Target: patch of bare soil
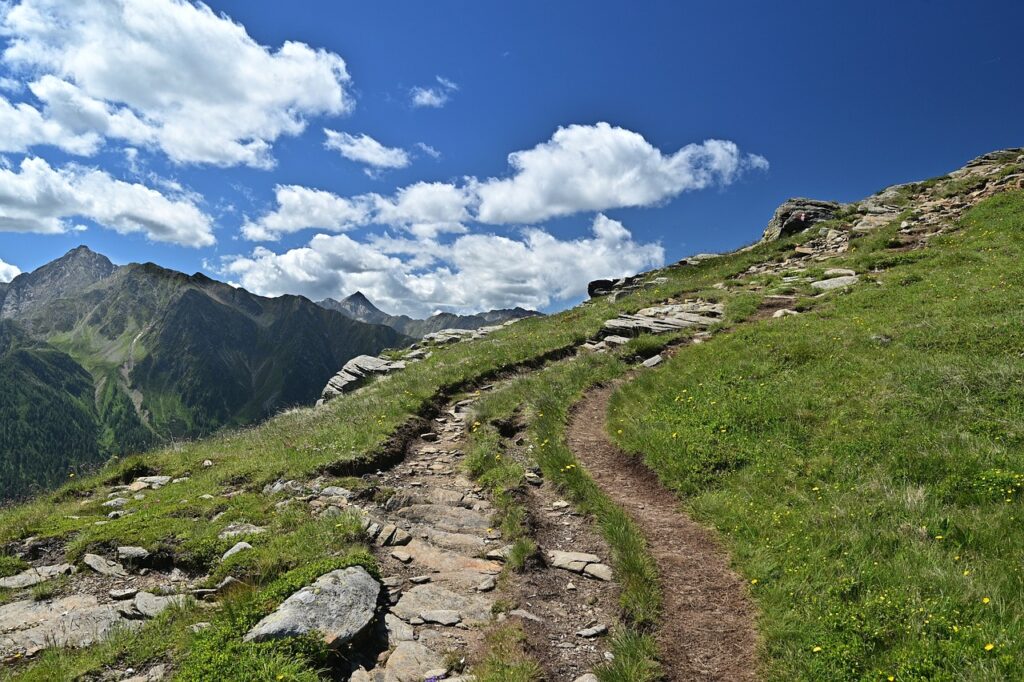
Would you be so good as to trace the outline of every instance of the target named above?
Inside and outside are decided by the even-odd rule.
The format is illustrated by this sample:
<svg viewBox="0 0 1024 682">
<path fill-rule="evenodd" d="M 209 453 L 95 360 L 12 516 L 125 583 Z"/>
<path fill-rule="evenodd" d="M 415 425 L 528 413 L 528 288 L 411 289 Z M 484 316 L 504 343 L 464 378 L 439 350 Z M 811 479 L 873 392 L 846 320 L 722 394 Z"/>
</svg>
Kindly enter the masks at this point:
<svg viewBox="0 0 1024 682">
<path fill-rule="evenodd" d="M 606 412 L 614 385 L 593 389 L 574 409 L 568 432 L 568 441 L 576 456 L 607 495 L 630 515 L 648 541 L 651 553 L 657 564 L 663 597 L 663 617 L 656 634 L 661 660 L 669 680 L 755 680 L 757 638 L 754 621 L 755 611 L 749 599 L 745 584 L 730 567 L 729 558 L 712 531 L 695 522 L 680 510 L 680 501 L 642 461 L 621 451 L 610 442 L 605 431 Z"/>
</svg>

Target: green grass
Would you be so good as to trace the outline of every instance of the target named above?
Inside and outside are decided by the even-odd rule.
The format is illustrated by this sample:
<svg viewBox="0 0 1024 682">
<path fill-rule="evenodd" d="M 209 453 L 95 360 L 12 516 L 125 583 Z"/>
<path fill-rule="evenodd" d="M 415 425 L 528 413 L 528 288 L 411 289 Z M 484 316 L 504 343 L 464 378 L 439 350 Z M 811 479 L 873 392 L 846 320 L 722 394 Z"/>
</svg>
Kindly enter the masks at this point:
<svg viewBox="0 0 1024 682">
<path fill-rule="evenodd" d="M 766 678 L 776 680 L 999 680 L 1024 678 L 1024 542 L 1020 542 L 1024 477 L 1024 316 L 1024 193 L 1012 192 L 985 201 L 967 215 L 964 230 L 933 240 L 928 249 L 910 254 L 885 253 L 886 230 L 860 241 L 846 260 L 859 267 L 888 267 L 847 294 L 833 295 L 813 313 L 739 327 L 702 345 L 689 347 L 658 369 L 616 392 L 609 425 L 627 451 L 642 453 L 668 486 L 678 491 L 695 517 L 716 527 L 725 537 L 759 607 Z"/>
<path fill-rule="evenodd" d="M 488 653 L 480 665 L 475 668 L 474 673 L 478 682 L 532 682 L 541 679 L 541 669 L 526 652 L 525 645 L 526 635 L 519 626 L 505 625 L 489 633 L 486 642 Z"/>
</svg>

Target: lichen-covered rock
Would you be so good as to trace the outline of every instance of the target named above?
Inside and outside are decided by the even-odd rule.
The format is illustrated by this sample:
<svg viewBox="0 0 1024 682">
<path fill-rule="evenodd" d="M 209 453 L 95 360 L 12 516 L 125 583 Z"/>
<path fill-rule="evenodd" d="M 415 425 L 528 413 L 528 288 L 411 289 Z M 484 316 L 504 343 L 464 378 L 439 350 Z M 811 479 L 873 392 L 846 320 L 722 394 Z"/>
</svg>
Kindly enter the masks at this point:
<svg viewBox="0 0 1024 682">
<path fill-rule="evenodd" d="M 81 647 L 90 645 L 104 638 L 119 624 L 126 624 L 113 604 L 100 605 L 93 595 L 74 595 L 48 602 L 20 601 L 0 606 L 0 660 L 17 655 L 33 655 L 46 647 Z"/>
<path fill-rule="evenodd" d="M 773 241 L 805 230 L 816 223 L 832 219 L 840 207 L 840 203 L 829 201 L 822 201 L 804 198 L 791 198 L 778 207 L 763 233 L 762 241 Z"/>
<path fill-rule="evenodd" d="M 347 643 L 364 631 L 373 620 L 382 586 L 360 566 L 328 572 L 309 585 L 288 597 L 277 610 L 262 620 L 244 636 L 244 641 L 257 642 L 303 635 L 314 632 L 320 633 L 327 645 L 340 646 Z"/>
</svg>

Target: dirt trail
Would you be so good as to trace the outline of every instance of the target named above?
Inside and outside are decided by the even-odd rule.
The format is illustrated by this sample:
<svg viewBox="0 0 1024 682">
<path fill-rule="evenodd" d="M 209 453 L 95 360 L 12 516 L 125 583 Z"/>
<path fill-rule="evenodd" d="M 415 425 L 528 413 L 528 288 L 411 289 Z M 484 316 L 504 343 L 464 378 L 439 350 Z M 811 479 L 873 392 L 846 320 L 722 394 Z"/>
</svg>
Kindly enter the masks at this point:
<svg viewBox="0 0 1024 682">
<path fill-rule="evenodd" d="M 665 616 L 659 625 L 657 635 L 660 656 L 669 680 L 753 680 L 757 679 L 755 650 L 757 642 L 753 610 L 743 580 L 730 568 L 728 555 L 711 532 L 681 512 L 679 499 L 658 480 L 657 476 L 638 459 L 625 454 L 611 443 L 604 432 L 608 403 L 615 385 L 593 389 L 574 409 L 568 430 L 568 442 L 576 456 L 607 495 L 630 515 L 648 541 L 651 553 L 658 567 Z"/>
</svg>

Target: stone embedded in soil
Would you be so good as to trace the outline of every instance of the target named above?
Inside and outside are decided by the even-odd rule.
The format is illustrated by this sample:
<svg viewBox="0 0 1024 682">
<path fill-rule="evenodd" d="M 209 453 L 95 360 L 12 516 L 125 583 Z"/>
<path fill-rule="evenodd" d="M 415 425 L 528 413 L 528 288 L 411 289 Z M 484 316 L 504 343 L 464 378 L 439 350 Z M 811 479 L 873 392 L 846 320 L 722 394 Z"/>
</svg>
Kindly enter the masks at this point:
<svg viewBox="0 0 1024 682">
<path fill-rule="evenodd" d="M 656 366 L 661 363 L 663 359 L 661 355 L 660 354 L 650 357 L 642 363 L 643 366 L 649 368 Z"/>
<path fill-rule="evenodd" d="M 599 682 L 599 678 L 595 675 L 591 673 L 587 673 L 576 678 L 573 682 Z"/>
<path fill-rule="evenodd" d="M 406 592 L 392 610 L 394 614 L 406 621 L 415 618 L 427 619 L 423 615 L 444 611 L 453 611 L 468 624 L 482 624 L 490 621 L 492 602 L 484 597 L 460 594 L 436 583 L 415 586 Z"/>
<path fill-rule="evenodd" d="M 583 572 L 586 575 L 600 580 L 609 582 L 613 580 L 613 571 L 611 567 L 607 565 L 598 563 L 600 564 L 589 564 L 585 567 Z"/>
<path fill-rule="evenodd" d="M 155 618 L 165 610 L 173 605 L 181 605 L 185 602 L 185 597 L 180 595 L 166 596 L 159 596 L 146 592 L 140 592 L 135 596 L 134 603 L 134 607 L 139 613 L 148 618 Z"/>
<path fill-rule="evenodd" d="M 402 641 L 388 659 L 386 664 L 384 682 L 424 682 L 425 674 L 435 669 L 445 667 L 442 657 L 418 642 Z"/>
<path fill-rule="evenodd" d="M 4 578 L 0 578 L 0 589 L 23 589 L 49 580 L 57 576 L 69 574 L 74 570 L 73 566 L 69 564 L 56 564 L 58 565 L 44 566 L 30 568 L 16 575 Z"/>
<path fill-rule="evenodd" d="M 587 639 L 591 639 L 607 633 L 608 629 L 606 625 L 600 624 L 581 630 L 576 633 L 579 636 Z"/>
<path fill-rule="evenodd" d="M 94 595 L 74 595 L 65 598 L 42 602 L 30 601 L 20 601 L 0 606 L 0 660 L 19 654 L 31 656 L 43 649 L 52 646 L 77 648 L 90 645 L 104 638 L 118 625 L 124 623 L 114 605 L 100 605 Z"/>
<path fill-rule="evenodd" d="M 452 626 L 458 624 L 461 620 L 461 616 L 458 611 L 447 609 L 435 609 L 437 610 L 423 611 L 418 616 L 426 623 L 433 623 L 448 626 Z"/>
<path fill-rule="evenodd" d="M 549 550 L 548 557 L 553 567 L 578 573 L 582 573 L 588 564 L 596 563 L 600 563 L 600 557 L 592 554 L 579 552 L 571 552 L 556 550 Z"/>
<path fill-rule="evenodd" d="M 415 504 L 396 511 L 398 516 L 411 522 L 429 525 L 441 530 L 454 533 L 469 533 L 485 531 L 490 525 L 490 520 L 486 515 L 463 508 L 436 504 Z"/>
<path fill-rule="evenodd" d="M 328 645 L 337 646 L 346 644 L 362 632 L 373 620 L 382 586 L 359 565 L 345 569 L 333 571 L 322 576 L 313 583 L 288 597 L 277 610 L 259 622 L 243 639 L 248 642 L 258 642 L 302 635 L 314 632 L 320 633 Z"/>
<path fill-rule="evenodd" d="M 414 641 L 415 637 L 414 628 L 393 614 L 387 613 L 384 619 L 386 628 L 388 635 L 388 641 L 390 646 L 396 646 L 399 642 L 406 641 Z"/>
<path fill-rule="evenodd" d="M 223 561 L 240 552 L 253 549 L 252 545 L 246 542 L 242 541 L 237 543 L 224 553 L 220 560 Z"/>
<path fill-rule="evenodd" d="M 109 591 L 110 598 L 116 601 L 122 601 L 136 598 L 135 597 L 139 591 L 137 588 L 126 588 L 122 589 L 114 589 Z"/>
<path fill-rule="evenodd" d="M 130 546 L 122 546 L 117 548 L 116 553 L 118 559 L 123 560 L 136 562 L 145 560 L 150 556 L 150 552 L 142 547 Z"/>
<path fill-rule="evenodd" d="M 253 535 L 265 533 L 268 529 L 249 523 L 231 523 L 218 535 L 219 539 L 223 540 L 246 535 Z"/>
<path fill-rule="evenodd" d="M 141 483 L 154 489 L 157 489 L 170 483 L 173 479 L 169 476 L 148 476 L 137 478 L 134 483 Z"/>
<path fill-rule="evenodd" d="M 811 287 L 817 290 L 826 291 L 842 288 L 856 284 L 859 280 L 859 276 L 854 275 L 850 276 L 844 276 L 811 282 Z"/>
<path fill-rule="evenodd" d="M 83 563 L 96 572 L 103 575 L 118 577 L 126 577 L 128 574 L 122 565 L 118 563 L 95 554 L 85 554 L 83 557 Z"/>
<path fill-rule="evenodd" d="M 495 589 L 496 585 L 496 581 L 494 577 L 489 576 L 482 581 L 477 585 L 475 589 L 479 592 L 489 592 Z"/>
</svg>

